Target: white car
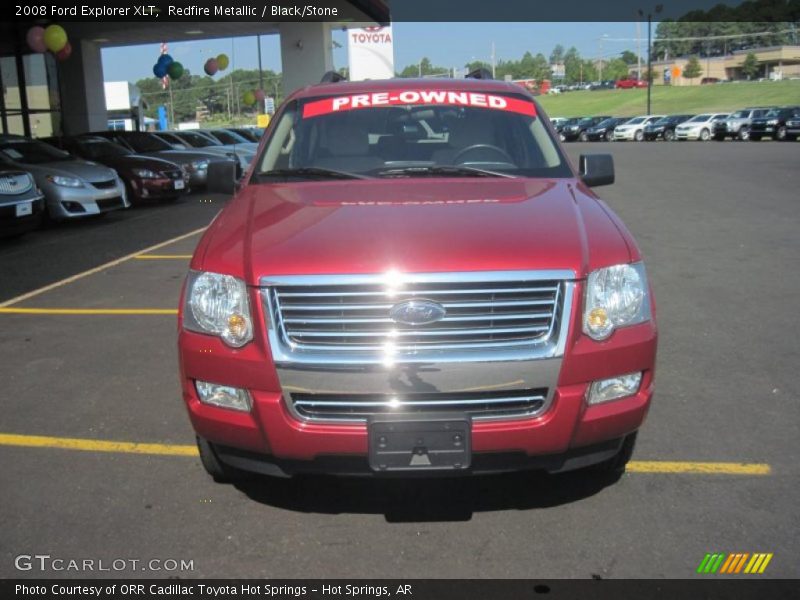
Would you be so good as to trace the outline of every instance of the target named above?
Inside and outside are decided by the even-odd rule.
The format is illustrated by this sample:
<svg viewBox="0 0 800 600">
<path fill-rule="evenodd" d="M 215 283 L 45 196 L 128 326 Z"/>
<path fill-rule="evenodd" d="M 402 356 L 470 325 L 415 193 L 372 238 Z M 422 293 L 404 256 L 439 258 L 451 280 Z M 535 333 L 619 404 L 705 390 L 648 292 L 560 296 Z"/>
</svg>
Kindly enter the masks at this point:
<svg viewBox="0 0 800 600">
<path fill-rule="evenodd" d="M 645 126 L 664 117 L 666 115 L 647 115 L 635 117 L 614 128 L 614 141 L 642 141 L 644 138 L 644 130 Z"/>
<path fill-rule="evenodd" d="M 676 127 L 675 132 L 675 139 L 680 141 L 685 140 L 693 140 L 708 141 L 712 136 L 714 125 L 716 121 L 728 119 L 729 113 L 707 113 L 695 116 Z"/>
</svg>

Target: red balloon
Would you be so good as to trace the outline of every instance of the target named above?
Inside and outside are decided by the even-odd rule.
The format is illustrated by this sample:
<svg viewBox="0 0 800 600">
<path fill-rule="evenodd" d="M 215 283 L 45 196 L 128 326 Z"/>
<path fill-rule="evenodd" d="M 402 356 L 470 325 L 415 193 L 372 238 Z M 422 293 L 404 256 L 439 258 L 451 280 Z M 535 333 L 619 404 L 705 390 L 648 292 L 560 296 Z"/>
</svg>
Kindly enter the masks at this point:
<svg viewBox="0 0 800 600">
<path fill-rule="evenodd" d="M 71 44 L 68 41 L 65 46 L 55 55 L 58 61 L 66 61 L 70 57 L 72 50 Z"/>
<path fill-rule="evenodd" d="M 26 41 L 29 47 L 36 53 L 44 53 L 47 49 L 44 40 L 44 28 L 38 26 L 34 26 L 29 29 L 26 35 Z"/>
<path fill-rule="evenodd" d="M 218 64 L 216 58 L 211 58 L 206 61 L 204 66 L 204 70 L 207 75 L 212 76 L 218 72 Z"/>
<path fill-rule="evenodd" d="M 256 89 L 258 90 L 255 90 L 255 94 L 256 100 L 260 102 L 264 100 L 266 96 L 264 90 L 260 89 Z"/>
</svg>

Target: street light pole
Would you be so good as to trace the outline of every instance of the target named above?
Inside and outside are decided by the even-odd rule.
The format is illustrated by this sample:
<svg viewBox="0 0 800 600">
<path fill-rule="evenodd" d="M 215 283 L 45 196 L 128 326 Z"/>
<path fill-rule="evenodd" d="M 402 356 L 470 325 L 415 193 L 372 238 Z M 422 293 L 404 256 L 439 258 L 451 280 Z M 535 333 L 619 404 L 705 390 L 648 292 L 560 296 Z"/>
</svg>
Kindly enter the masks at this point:
<svg viewBox="0 0 800 600">
<path fill-rule="evenodd" d="M 659 4 L 660 5 L 655 6 L 654 11 L 647 13 L 647 70 L 646 74 L 647 82 L 647 115 L 651 115 L 651 101 L 652 75 L 652 36 L 651 27 L 653 14 L 657 14 L 661 12 L 664 6 Z M 644 17 L 644 11 L 640 8 L 638 12 L 640 17 Z"/>
</svg>

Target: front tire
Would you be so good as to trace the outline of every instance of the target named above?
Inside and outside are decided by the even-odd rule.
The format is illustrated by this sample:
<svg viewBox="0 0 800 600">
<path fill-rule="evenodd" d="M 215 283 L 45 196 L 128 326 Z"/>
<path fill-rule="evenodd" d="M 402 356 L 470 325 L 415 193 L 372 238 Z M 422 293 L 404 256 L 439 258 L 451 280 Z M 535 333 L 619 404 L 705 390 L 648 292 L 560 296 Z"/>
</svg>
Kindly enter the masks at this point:
<svg viewBox="0 0 800 600">
<path fill-rule="evenodd" d="M 674 139 L 674 133 L 673 131 L 668 129 L 664 131 L 663 135 L 663 139 L 666 141 L 673 141 Z"/>
<path fill-rule="evenodd" d="M 703 129 L 700 134 L 699 139 L 704 142 L 709 141 L 710 137 L 710 133 L 708 129 Z"/>
<path fill-rule="evenodd" d="M 609 459 L 592 467 L 596 472 L 615 479 L 619 479 L 624 473 L 628 464 L 632 457 L 637 439 L 638 431 L 626 436 L 619 451 L 616 455 Z"/>
<path fill-rule="evenodd" d="M 748 141 L 749 137 L 749 130 L 745 127 L 741 127 L 738 133 L 738 139 L 742 141 Z"/>
<path fill-rule="evenodd" d="M 608 142 L 613 141 L 613 132 L 606 132 L 604 135 L 604 139 Z"/>
<path fill-rule="evenodd" d="M 639 142 L 643 141 L 644 137 L 643 131 L 641 130 L 637 130 L 634 135 L 634 137 L 635 141 Z"/>
<path fill-rule="evenodd" d="M 785 126 L 780 126 L 777 130 L 775 134 L 774 139 L 777 141 L 785 141 L 787 136 L 787 131 Z"/>
<path fill-rule="evenodd" d="M 584 131 L 582 131 L 579 135 L 579 141 L 582 142 L 587 142 L 588 140 L 588 134 Z"/>
</svg>

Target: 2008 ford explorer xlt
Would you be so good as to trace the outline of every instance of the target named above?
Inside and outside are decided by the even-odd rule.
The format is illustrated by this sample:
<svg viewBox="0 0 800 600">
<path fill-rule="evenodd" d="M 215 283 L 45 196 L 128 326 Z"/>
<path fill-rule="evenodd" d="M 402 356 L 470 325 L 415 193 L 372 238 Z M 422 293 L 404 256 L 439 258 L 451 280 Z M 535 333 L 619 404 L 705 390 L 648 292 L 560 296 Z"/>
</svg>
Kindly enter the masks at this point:
<svg viewBox="0 0 800 600">
<path fill-rule="evenodd" d="M 589 188 L 614 182 L 611 156 L 582 155 L 578 172 L 572 168 L 535 98 L 514 84 L 481 79 L 443 81 L 415 80 L 325 83 L 293 93 L 276 113 L 244 184 L 204 234 L 194 254 L 181 300 L 179 341 L 181 386 L 205 468 L 219 481 L 246 470 L 281 476 L 304 472 L 404 475 L 476 473 L 533 468 L 556 472 L 587 467 L 615 474 L 623 472 L 652 397 L 657 334 L 654 302 L 639 249 L 626 227 Z"/>
</svg>

